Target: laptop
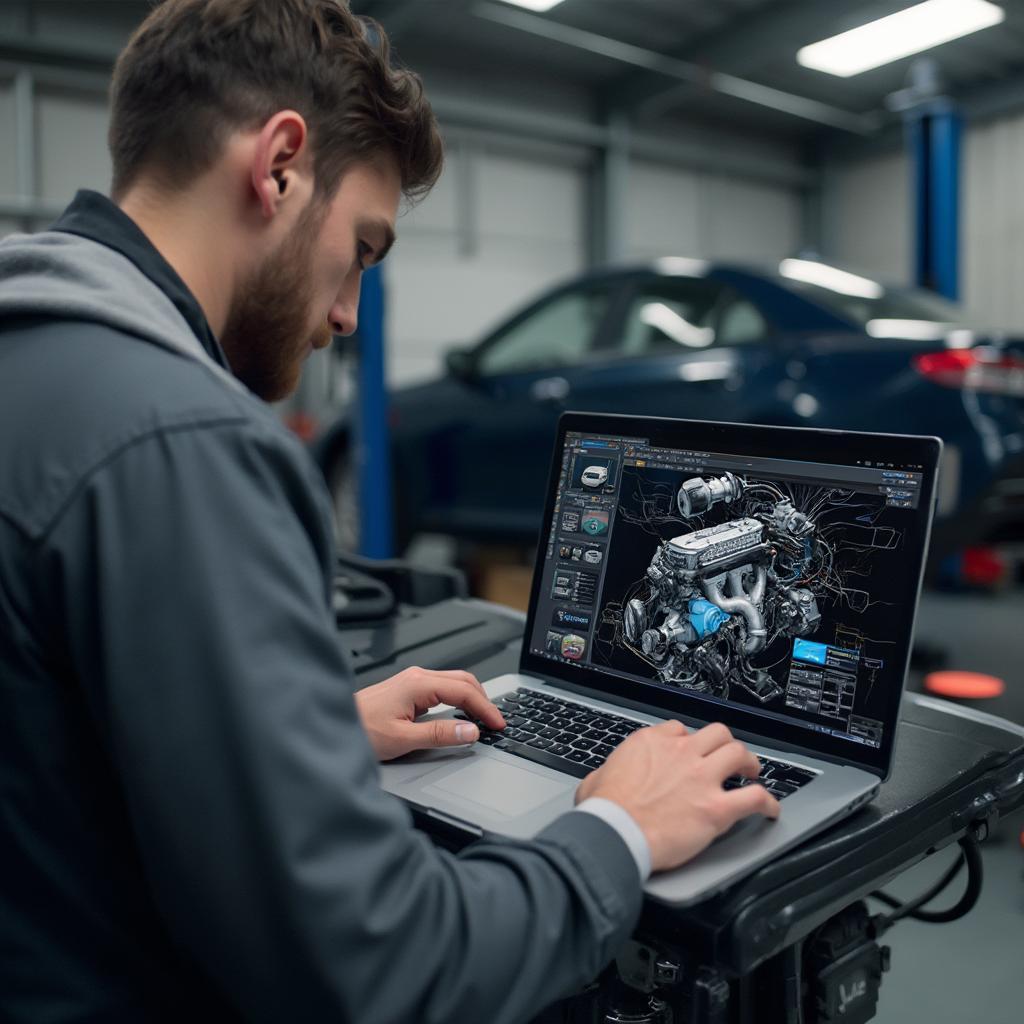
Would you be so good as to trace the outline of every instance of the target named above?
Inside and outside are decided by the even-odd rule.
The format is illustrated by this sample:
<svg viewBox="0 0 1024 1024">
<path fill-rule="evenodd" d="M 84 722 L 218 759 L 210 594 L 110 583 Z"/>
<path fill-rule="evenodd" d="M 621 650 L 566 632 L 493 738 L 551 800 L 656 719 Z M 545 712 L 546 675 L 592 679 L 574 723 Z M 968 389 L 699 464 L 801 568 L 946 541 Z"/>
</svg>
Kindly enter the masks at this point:
<svg viewBox="0 0 1024 1024">
<path fill-rule="evenodd" d="M 568 412 L 559 419 L 518 672 L 485 681 L 486 692 L 503 711 L 508 727 L 464 748 L 418 752 L 382 766 L 382 785 L 421 814 L 471 834 L 530 838 L 573 805 L 574 789 L 634 730 L 674 717 L 692 729 L 722 721 L 758 755 L 763 769 L 755 783 L 734 776 L 724 786 L 764 784 L 783 802 L 779 820 L 745 819 L 691 862 L 646 882 L 648 898 L 685 907 L 714 893 L 871 800 L 890 771 L 933 512 L 941 441 L 936 438 L 743 425 Z"/>
</svg>

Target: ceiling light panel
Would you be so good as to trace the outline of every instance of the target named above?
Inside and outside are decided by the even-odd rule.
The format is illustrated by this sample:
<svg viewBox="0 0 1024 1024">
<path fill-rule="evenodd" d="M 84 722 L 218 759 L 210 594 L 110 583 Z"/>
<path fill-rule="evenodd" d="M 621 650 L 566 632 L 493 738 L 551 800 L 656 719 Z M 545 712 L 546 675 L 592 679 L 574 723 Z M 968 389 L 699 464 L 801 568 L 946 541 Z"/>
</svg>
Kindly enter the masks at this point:
<svg viewBox="0 0 1024 1024">
<path fill-rule="evenodd" d="M 841 77 L 850 77 L 1000 23 L 1006 18 L 1003 8 L 986 0 L 926 0 L 904 10 L 805 47 L 798 51 L 797 60 L 803 66 Z"/>
</svg>

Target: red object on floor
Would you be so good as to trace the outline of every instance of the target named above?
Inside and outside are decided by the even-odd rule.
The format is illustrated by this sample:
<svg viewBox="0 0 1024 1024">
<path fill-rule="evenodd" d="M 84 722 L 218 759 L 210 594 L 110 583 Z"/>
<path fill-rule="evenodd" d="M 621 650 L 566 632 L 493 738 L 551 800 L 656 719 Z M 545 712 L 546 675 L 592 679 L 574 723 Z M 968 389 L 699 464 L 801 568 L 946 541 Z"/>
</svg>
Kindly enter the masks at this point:
<svg viewBox="0 0 1024 1024">
<path fill-rule="evenodd" d="M 969 585 L 986 589 L 1002 585 L 1008 581 L 1010 570 L 1009 562 L 1003 554 L 997 550 L 989 547 L 968 547 L 963 553 L 961 568 L 963 582 Z"/>
<path fill-rule="evenodd" d="M 924 687 L 926 691 L 937 696 L 962 699 L 988 699 L 1001 696 L 1005 691 L 1005 682 L 997 677 L 967 671 L 941 671 L 928 674 L 924 680 Z"/>
</svg>

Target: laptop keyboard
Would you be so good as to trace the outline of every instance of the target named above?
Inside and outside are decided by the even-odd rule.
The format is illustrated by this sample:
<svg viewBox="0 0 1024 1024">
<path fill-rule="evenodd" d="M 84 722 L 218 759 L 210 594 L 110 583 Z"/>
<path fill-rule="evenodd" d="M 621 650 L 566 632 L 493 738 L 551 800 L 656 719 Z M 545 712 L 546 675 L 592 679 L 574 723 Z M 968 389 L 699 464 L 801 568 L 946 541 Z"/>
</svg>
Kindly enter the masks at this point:
<svg viewBox="0 0 1024 1024">
<path fill-rule="evenodd" d="M 620 742 L 645 724 L 527 688 L 520 688 L 513 693 L 506 694 L 495 702 L 507 722 L 504 731 L 490 731 L 476 720 L 480 732 L 480 743 L 581 778 L 602 764 Z M 815 778 L 815 772 L 784 762 L 758 756 L 762 772 L 756 780 L 734 775 L 725 780 L 723 788 L 730 790 L 754 783 L 763 785 L 781 800 Z M 455 717 L 467 720 L 466 714 L 458 712 Z"/>
</svg>

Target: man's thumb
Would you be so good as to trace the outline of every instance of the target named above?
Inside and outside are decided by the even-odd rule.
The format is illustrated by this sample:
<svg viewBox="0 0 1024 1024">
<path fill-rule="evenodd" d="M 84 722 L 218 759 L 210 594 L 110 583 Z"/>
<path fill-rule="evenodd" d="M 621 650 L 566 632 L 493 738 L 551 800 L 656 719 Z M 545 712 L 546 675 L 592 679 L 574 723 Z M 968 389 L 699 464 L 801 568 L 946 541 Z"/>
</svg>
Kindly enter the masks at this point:
<svg viewBox="0 0 1024 1024">
<path fill-rule="evenodd" d="M 479 737 L 479 730 L 476 725 L 462 720 L 438 718 L 430 722 L 416 724 L 416 728 L 421 731 L 422 747 L 443 747 L 468 744 L 476 741 Z"/>
</svg>

